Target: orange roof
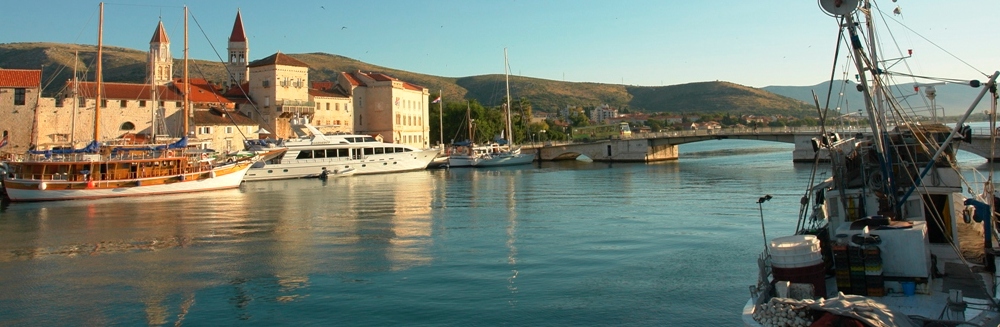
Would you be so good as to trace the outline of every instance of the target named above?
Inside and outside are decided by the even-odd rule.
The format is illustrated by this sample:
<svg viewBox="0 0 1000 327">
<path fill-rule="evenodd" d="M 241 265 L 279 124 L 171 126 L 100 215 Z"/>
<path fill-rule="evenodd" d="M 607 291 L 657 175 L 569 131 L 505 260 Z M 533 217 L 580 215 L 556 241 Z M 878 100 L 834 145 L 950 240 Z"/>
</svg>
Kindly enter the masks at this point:
<svg viewBox="0 0 1000 327">
<path fill-rule="evenodd" d="M 0 69 L 0 87 L 5 87 L 9 88 L 13 87 L 22 88 L 36 88 L 40 87 L 41 77 L 41 70 L 6 69 Z"/>
<path fill-rule="evenodd" d="M 243 126 L 250 125 L 258 125 L 254 120 L 239 112 L 234 110 L 229 110 L 216 107 L 213 107 L 209 109 L 198 109 L 194 110 L 192 120 L 195 125 L 239 125 Z"/>
<path fill-rule="evenodd" d="M 241 98 L 246 98 L 249 93 L 249 82 L 245 82 L 238 86 L 233 86 L 228 89 L 224 94 L 224 96 L 232 98 L 234 97 Z"/>
<path fill-rule="evenodd" d="M 232 32 L 229 38 L 229 42 L 245 42 L 247 41 L 241 17 L 240 11 L 238 10 L 236 18 Z"/>
<path fill-rule="evenodd" d="M 273 65 L 294 66 L 300 67 L 304 67 L 308 68 L 309 66 L 303 62 L 296 59 L 290 56 L 278 52 L 263 59 L 251 62 L 247 67 L 257 67 Z"/>
<path fill-rule="evenodd" d="M 149 84 L 117 83 L 110 83 L 104 82 L 103 87 L 102 98 L 106 99 L 125 100 L 148 100 L 152 98 L 151 88 Z M 179 101 L 183 100 L 182 95 L 170 87 L 159 85 L 156 90 L 157 99 L 163 101 Z M 96 82 L 80 82 L 79 91 L 80 96 L 88 98 L 92 98 L 96 97 Z M 72 89 L 73 82 L 67 82 L 67 88 Z"/>
<path fill-rule="evenodd" d="M 168 38 L 161 21 L 160 21 L 154 33 L 150 42 L 151 43 L 169 43 L 169 38 Z"/>
<path fill-rule="evenodd" d="M 352 86 L 366 86 L 366 84 L 352 74 L 350 73 L 345 72 L 341 73 L 348 81 Z M 359 74 L 362 72 L 358 72 Z"/>
<path fill-rule="evenodd" d="M 230 103 L 231 101 L 217 91 L 215 86 L 206 80 L 199 78 L 189 79 L 190 83 L 190 89 L 189 100 L 192 102 L 215 103 Z M 183 79 L 175 79 L 173 83 L 174 86 L 182 96 L 185 89 L 185 84 Z"/>
<path fill-rule="evenodd" d="M 316 81 L 311 83 L 312 87 L 312 88 L 320 90 L 328 90 L 333 88 L 334 86 L 334 82 L 330 81 Z"/>
<path fill-rule="evenodd" d="M 410 90 L 418 91 L 422 91 L 425 89 L 424 88 L 418 85 L 412 84 L 413 83 L 404 82 L 403 85 L 404 88 Z"/>
<path fill-rule="evenodd" d="M 100 98 L 112 100 L 148 100 L 153 98 L 151 89 L 148 84 L 118 83 L 109 83 L 105 82 L 103 91 Z M 164 85 L 156 85 L 156 99 L 163 101 L 178 101 L 185 100 L 183 96 L 173 89 Z M 97 83 L 93 82 L 80 82 L 79 95 L 86 98 L 93 98 L 97 96 Z M 73 89 L 73 81 L 66 83 L 66 89 Z"/>
<path fill-rule="evenodd" d="M 338 90 L 340 89 L 320 90 L 312 88 L 308 90 L 310 96 L 319 97 L 327 97 L 344 98 L 349 97 Z"/>
<path fill-rule="evenodd" d="M 397 79 L 385 74 L 379 73 L 370 73 L 366 75 L 377 81 L 392 81 L 397 80 Z"/>
</svg>

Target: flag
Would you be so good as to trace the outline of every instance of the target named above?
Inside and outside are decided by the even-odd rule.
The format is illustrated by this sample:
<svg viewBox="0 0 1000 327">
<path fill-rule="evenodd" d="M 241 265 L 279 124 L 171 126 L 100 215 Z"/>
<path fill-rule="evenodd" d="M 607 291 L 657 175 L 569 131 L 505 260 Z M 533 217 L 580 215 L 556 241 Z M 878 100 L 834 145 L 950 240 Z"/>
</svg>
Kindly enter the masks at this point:
<svg viewBox="0 0 1000 327">
<path fill-rule="evenodd" d="M 8 136 L 6 135 L 5 134 L 1 140 L 0 138 L 0 148 L 4 147 L 5 146 L 8 144 Z"/>
<path fill-rule="evenodd" d="M 441 96 L 438 97 L 430 103 L 437 103 L 441 101 Z"/>
</svg>

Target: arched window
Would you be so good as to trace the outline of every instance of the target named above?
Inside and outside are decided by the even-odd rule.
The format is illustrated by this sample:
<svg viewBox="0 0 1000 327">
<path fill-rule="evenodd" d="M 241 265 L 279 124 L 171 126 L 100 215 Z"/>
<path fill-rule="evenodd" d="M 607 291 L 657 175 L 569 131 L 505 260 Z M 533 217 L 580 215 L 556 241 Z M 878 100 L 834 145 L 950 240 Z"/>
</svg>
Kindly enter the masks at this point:
<svg viewBox="0 0 1000 327">
<path fill-rule="evenodd" d="M 126 122 L 121 125 L 120 130 L 125 130 L 130 131 L 135 129 L 135 127 L 133 123 L 129 122 Z"/>
</svg>

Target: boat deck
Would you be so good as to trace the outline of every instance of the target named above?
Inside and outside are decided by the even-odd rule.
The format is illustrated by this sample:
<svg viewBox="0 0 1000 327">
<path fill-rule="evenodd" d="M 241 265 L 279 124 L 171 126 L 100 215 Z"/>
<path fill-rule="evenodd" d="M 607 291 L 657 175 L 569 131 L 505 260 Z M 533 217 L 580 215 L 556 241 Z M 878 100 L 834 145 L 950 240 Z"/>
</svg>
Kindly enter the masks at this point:
<svg viewBox="0 0 1000 327">
<path fill-rule="evenodd" d="M 983 269 L 981 265 L 966 265 L 949 245 L 941 244 L 930 244 L 931 252 L 937 257 L 934 277 L 930 278 L 927 284 L 918 285 L 916 294 L 909 296 L 904 295 L 898 282 L 886 281 L 886 296 L 872 298 L 898 312 L 904 313 L 908 316 L 918 316 L 933 319 L 940 319 L 951 320 L 947 312 L 949 291 L 958 290 L 967 304 L 964 317 L 971 318 L 977 316 L 982 312 L 981 308 L 987 308 L 990 304 L 989 296 L 983 287 L 984 283 L 992 287 L 993 281 Z M 837 296 L 836 278 L 831 277 L 826 279 L 828 292 L 827 298 Z"/>
</svg>

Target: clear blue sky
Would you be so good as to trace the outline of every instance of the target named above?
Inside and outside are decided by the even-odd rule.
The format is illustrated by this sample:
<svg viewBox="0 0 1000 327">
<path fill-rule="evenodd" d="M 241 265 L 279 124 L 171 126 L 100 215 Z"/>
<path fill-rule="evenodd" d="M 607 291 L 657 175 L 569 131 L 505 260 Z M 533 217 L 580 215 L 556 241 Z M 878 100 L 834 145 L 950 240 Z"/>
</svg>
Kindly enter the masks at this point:
<svg viewBox="0 0 1000 327">
<path fill-rule="evenodd" d="M 277 52 L 294 53 L 324 52 L 344 56 L 380 66 L 451 78 L 503 72 L 503 48 L 507 47 L 512 74 L 544 79 L 653 86 L 720 80 L 756 87 L 775 85 L 812 85 L 825 81 L 830 75 L 837 30 L 834 19 L 822 14 L 815 0 L 748 1 L 725 0 L 675 1 L 507 0 L 485 1 L 434 0 L 398 1 L 211 1 L 190 2 L 190 56 L 195 59 L 218 60 L 211 44 L 223 57 L 237 9 L 241 10 L 249 42 L 251 61 Z M 974 80 L 1000 68 L 1000 41 L 996 37 L 994 17 L 1000 10 L 1000 1 L 951 0 L 947 1 L 878 1 L 881 10 L 913 30 L 888 22 L 894 34 L 879 36 L 904 48 L 913 48 L 916 56 L 907 62 L 915 74 Z M 37 0 L 8 3 L 0 13 L 0 43 L 23 42 L 48 42 L 96 44 L 98 0 Z M 149 1 L 123 0 L 106 2 L 104 44 L 146 51 L 160 15 L 172 42 L 172 54 L 179 59 L 182 55 L 184 1 L 168 0 Z M 961 63 L 937 47 L 945 49 L 967 63 Z M 902 15 L 891 15 L 896 5 L 902 8 Z"/>
</svg>

